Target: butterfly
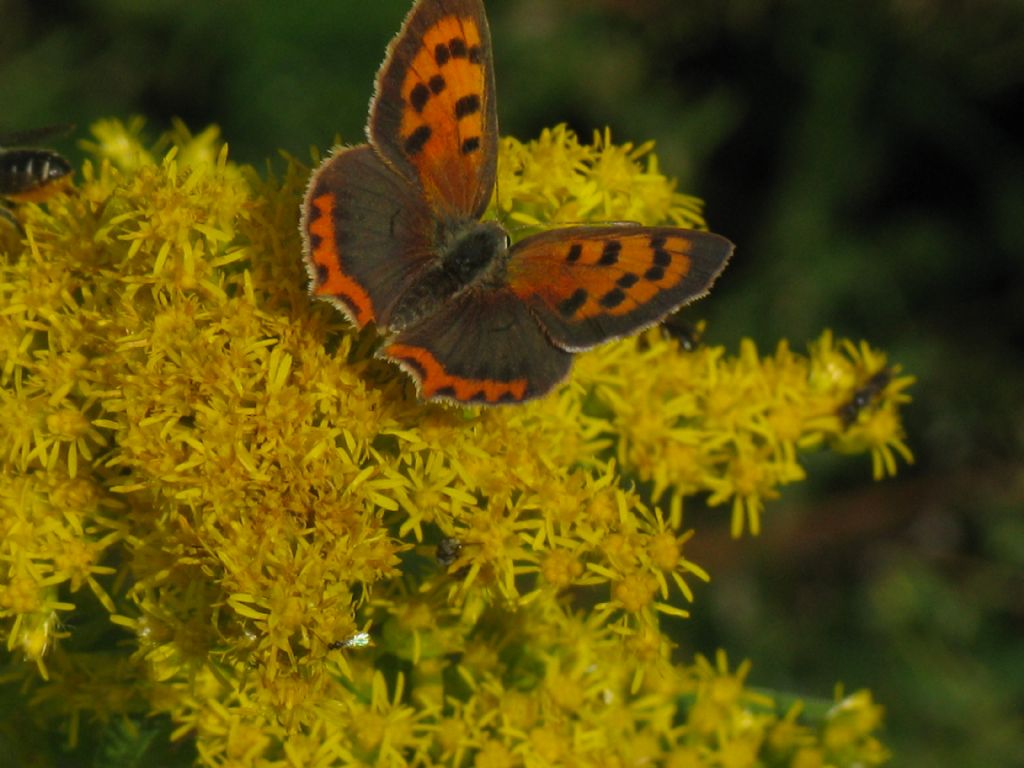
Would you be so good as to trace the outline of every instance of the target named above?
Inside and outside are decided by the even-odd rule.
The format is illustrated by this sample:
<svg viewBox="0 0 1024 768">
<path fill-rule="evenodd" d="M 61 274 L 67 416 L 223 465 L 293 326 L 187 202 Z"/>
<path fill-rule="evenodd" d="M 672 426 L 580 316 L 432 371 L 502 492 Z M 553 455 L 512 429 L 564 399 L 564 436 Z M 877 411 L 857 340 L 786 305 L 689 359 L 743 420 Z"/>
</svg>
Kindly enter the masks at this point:
<svg viewBox="0 0 1024 768">
<path fill-rule="evenodd" d="M 421 397 L 467 403 L 517 403 L 546 394 L 568 374 L 573 354 L 652 325 L 685 303 L 705 294 L 732 254 L 733 245 L 720 235 L 676 228 L 632 225 L 576 226 L 543 232 L 513 243 L 498 221 L 481 221 L 495 187 L 498 134 L 491 39 L 482 0 L 416 0 L 379 69 L 367 125 L 368 143 L 336 150 L 311 176 L 300 217 L 312 295 L 333 301 L 359 329 L 371 323 L 387 335 L 377 355 L 396 363 L 416 380 Z"/>
</svg>

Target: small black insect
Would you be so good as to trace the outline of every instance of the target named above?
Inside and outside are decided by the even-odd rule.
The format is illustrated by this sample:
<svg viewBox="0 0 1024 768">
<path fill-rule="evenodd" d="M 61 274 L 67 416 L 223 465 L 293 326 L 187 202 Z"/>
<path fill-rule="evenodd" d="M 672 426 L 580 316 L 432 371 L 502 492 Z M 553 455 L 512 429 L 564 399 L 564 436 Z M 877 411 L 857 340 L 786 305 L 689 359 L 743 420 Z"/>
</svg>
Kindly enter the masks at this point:
<svg viewBox="0 0 1024 768">
<path fill-rule="evenodd" d="M 701 344 L 705 326 L 704 322 L 693 322 L 684 318 L 683 313 L 677 311 L 667 317 L 661 322 L 660 326 L 665 336 L 675 340 L 683 352 L 691 352 L 697 349 Z"/>
<path fill-rule="evenodd" d="M 456 537 L 444 537 L 438 542 L 436 550 L 436 557 L 439 563 L 446 568 L 453 564 L 458 558 L 462 549 L 462 543 Z"/>
<path fill-rule="evenodd" d="M 861 411 L 869 405 L 888 385 L 892 379 L 892 370 L 884 368 L 871 376 L 863 385 L 856 389 L 850 399 L 843 404 L 836 410 L 844 428 L 848 428 L 857 418 Z"/>
<path fill-rule="evenodd" d="M 331 642 L 327 646 L 328 651 L 343 649 L 363 648 L 368 647 L 373 643 L 368 632 L 358 632 L 343 640 Z"/>
</svg>

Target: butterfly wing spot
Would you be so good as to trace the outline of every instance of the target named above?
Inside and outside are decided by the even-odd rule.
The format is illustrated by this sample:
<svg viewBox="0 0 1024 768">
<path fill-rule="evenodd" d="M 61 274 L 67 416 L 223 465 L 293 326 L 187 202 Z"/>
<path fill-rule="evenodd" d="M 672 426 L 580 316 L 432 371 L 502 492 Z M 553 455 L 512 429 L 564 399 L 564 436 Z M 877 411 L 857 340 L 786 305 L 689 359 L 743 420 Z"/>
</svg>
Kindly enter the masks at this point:
<svg viewBox="0 0 1024 768">
<path fill-rule="evenodd" d="M 467 155 L 479 150 L 480 146 L 480 137 L 471 137 L 464 140 L 460 148 L 463 155 Z"/>
<path fill-rule="evenodd" d="M 433 132 L 431 128 L 424 124 L 416 128 L 405 140 L 404 147 L 406 154 L 412 157 L 418 155 L 423 149 L 432 136 Z"/>
<path fill-rule="evenodd" d="M 572 264 L 578 261 L 582 254 L 583 246 L 579 243 L 573 243 L 570 248 L 565 260 L 567 263 Z"/>
<path fill-rule="evenodd" d="M 588 292 L 582 288 L 577 288 L 571 296 L 559 302 L 558 309 L 561 314 L 566 317 L 571 317 L 577 313 L 586 302 L 589 296 Z"/>
<path fill-rule="evenodd" d="M 476 64 L 481 63 L 482 53 L 481 47 L 475 44 L 467 48 L 465 41 L 461 38 L 453 38 L 447 43 L 438 43 L 434 49 L 434 58 L 438 67 L 441 67 L 448 63 L 452 58 L 467 58 L 471 63 Z"/>
<path fill-rule="evenodd" d="M 635 273 L 627 272 L 617 279 L 616 283 L 619 287 L 628 289 L 637 283 L 640 278 Z"/>
<path fill-rule="evenodd" d="M 445 89 L 447 84 L 443 76 L 439 74 L 434 74 L 426 83 L 420 82 L 415 85 L 411 91 L 409 97 L 410 104 L 418 114 L 422 114 L 431 96 L 436 96 L 442 93 Z M 480 101 L 477 97 L 477 105 Z"/>
<path fill-rule="evenodd" d="M 617 264 L 622 247 L 621 241 L 615 240 L 609 240 L 605 245 L 600 257 L 597 262 L 597 266 L 609 266 Z"/>
<path fill-rule="evenodd" d="M 410 93 L 410 103 L 418 114 L 422 113 L 430 97 L 430 89 L 422 83 L 417 83 Z"/>
<path fill-rule="evenodd" d="M 665 274 L 664 268 L 657 266 L 649 268 L 645 271 L 644 276 L 645 279 L 651 282 L 659 282 L 664 278 Z"/>
<path fill-rule="evenodd" d="M 458 99 L 455 104 L 455 117 L 460 120 L 469 115 L 479 112 L 481 103 L 478 94 L 469 94 Z"/>
<path fill-rule="evenodd" d="M 606 309 L 613 309 L 621 304 L 625 301 L 627 294 L 619 288 L 614 288 L 602 296 L 598 303 Z"/>
</svg>

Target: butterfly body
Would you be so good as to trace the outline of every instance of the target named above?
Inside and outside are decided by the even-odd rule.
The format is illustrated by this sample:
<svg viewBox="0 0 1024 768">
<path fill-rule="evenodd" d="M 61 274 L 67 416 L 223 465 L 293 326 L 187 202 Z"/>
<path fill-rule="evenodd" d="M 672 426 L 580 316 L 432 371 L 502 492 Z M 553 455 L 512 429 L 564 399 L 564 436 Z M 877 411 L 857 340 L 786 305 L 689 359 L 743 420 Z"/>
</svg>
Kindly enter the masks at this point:
<svg viewBox="0 0 1024 768">
<path fill-rule="evenodd" d="M 413 375 L 424 397 L 490 404 L 517 402 L 545 394 L 569 372 L 572 353 L 639 330 L 707 291 L 733 250 L 730 243 L 718 235 L 675 228 L 626 225 L 573 227 L 541 233 L 513 244 L 499 223 L 480 220 L 490 200 L 496 175 L 497 129 L 490 37 L 481 0 L 417 0 L 379 70 L 367 131 L 370 143 L 338 150 L 312 175 L 303 208 L 302 228 L 313 295 L 330 299 L 360 328 L 372 322 L 388 336 L 380 354 Z"/>
<path fill-rule="evenodd" d="M 447 301 L 464 291 L 496 289 L 504 283 L 508 256 L 508 236 L 502 227 L 495 222 L 456 222 L 438 229 L 437 238 L 438 247 L 436 262 L 429 266 L 398 300 L 388 325 L 390 330 L 400 330 L 433 313 Z"/>
</svg>

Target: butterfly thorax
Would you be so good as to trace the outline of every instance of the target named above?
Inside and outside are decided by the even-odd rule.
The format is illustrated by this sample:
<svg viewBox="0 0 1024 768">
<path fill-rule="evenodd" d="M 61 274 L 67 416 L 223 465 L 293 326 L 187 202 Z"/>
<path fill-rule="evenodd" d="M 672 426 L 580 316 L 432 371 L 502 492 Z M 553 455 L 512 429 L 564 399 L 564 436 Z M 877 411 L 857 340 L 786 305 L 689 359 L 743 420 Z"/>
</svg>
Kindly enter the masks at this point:
<svg viewBox="0 0 1024 768">
<path fill-rule="evenodd" d="M 401 295 L 393 310 L 388 325 L 392 330 L 400 329 L 436 311 L 441 304 L 463 291 L 478 288 L 485 289 L 497 287 L 504 283 L 508 257 L 508 234 L 496 221 L 454 220 L 438 221 L 436 237 L 438 258 L 418 276 L 416 282 Z"/>
</svg>

